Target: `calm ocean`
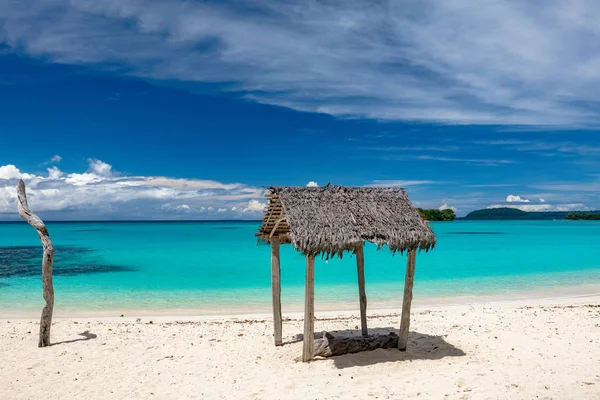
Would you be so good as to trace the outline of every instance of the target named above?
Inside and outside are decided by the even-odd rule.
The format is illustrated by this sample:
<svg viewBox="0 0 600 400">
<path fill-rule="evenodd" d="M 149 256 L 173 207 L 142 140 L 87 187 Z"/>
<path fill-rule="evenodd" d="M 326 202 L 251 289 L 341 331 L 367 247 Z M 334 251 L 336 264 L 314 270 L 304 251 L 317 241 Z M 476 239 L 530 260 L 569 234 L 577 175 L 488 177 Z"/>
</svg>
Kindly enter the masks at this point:
<svg viewBox="0 0 600 400">
<path fill-rule="evenodd" d="M 48 228 L 56 247 L 55 268 L 56 311 L 125 311 L 133 309 L 197 309 L 201 312 L 267 311 L 270 304 L 270 251 L 268 246 L 258 245 L 254 236 L 258 222 L 213 222 L 87 223 L 49 223 Z M 418 254 L 414 296 L 417 303 L 429 300 L 451 301 L 464 296 L 488 299 L 528 296 L 535 292 L 555 295 L 600 292 L 600 222 L 559 221 L 479 222 L 457 221 L 431 224 L 439 242 L 432 252 Z M 41 246 L 35 230 L 23 223 L 0 223 L 0 314 L 39 311 L 43 304 L 41 293 Z M 367 245 L 365 252 L 366 281 L 370 307 L 401 304 L 406 256 L 392 255 L 387 249 L 377 251 L 374 245 Z M 357 308 L 356 260 L 349 255 L 342 260 L 316 260 L 316 308 Z M 281 246 L 283 310 L 302 309 L 305 259 L 290 246 Z"/>
</svg>

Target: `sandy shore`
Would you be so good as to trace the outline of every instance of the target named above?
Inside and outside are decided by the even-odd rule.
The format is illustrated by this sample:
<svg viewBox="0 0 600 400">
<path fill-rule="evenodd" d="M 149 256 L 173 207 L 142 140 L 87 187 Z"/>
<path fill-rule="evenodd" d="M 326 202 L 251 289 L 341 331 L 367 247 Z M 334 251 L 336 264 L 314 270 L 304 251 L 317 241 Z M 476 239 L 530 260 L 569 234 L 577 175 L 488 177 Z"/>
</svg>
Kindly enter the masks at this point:
<svg viewBox="0 0 600 400">
<path fill-rule="evenodd" d="M 0 319 L 0 399 L 201 399 L 335 399 L 364 398 L 393 399 L 408 398 L 445 399 L 600 399 L 600 297 L 556 300 L 534 300 L 440 307 L 419 307 L 414 310 L 408 351 L 382 350 L 319 360 L 306 364 L 295 361 L 301 352 L 302 321 L 297 314 L 287 314 L 284 324 L 284 347 L 277 348 L 272 345 L 272 326 L 269 317 L 160 317 L 86 318 L 60 318 L 55 320 L 52 333 L 53 347 L 37 349 L 38 320 Z M 317 314 L 316 330 L 358 335 L 359 319 L 346 313 L 328 313 Z M 399 327 L 399 315 L 386 312 L 368 319 L 371 332 L 386 333 Z"/>
</svg>

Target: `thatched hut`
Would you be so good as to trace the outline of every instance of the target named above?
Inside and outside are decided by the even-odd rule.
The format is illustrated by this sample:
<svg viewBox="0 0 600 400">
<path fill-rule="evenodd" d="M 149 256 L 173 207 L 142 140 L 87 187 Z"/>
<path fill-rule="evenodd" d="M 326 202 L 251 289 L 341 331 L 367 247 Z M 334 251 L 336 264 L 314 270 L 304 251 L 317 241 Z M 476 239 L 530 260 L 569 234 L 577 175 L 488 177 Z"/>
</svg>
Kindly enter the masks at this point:
<svg viewBox="0 0 600 400">
<path fill-rule="evenodd" d="M 365 290 L 363 245 L 365 241 L 376 243 L 379 248 L 386 246 L 394 253 L 408 251 L 408 258 L 400 332 L 398 348 L 405 351 L 408 338 L 410 310 L 416 255 L 417 250 L 430 250 L 435 245 L 436 239 L 432 231 L 410 202 L 405 191 L 399 188 L 372 188 L 332 186 L 322 187 L 272 187 L 265 193 L 269 204 L 257 236 L 264 242 L 271 244 L 272 254 L 272 280 L 275 345 L 282 345 L 282 331 L 279 245 L 291 244 L 306 256 L 306 278 L 303 361 L 312 361 L 314 348 L 314 258 L 320 255 L 326 257 L 341 256 L 346 251 L 356 253 L 358 276 L 362 332 L 365 337 L 367 333 L 366 311 L 367 303 Z"/>
</svg>

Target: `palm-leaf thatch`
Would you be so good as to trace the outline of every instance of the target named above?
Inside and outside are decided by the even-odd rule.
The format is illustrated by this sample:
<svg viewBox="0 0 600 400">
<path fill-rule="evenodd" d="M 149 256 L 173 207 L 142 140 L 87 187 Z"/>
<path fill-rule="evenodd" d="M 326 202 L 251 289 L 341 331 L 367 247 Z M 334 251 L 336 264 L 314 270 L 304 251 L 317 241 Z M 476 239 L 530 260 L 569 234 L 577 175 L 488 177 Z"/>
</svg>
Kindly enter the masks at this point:
<svg viewBox="0 0 600 400">
<path fill-rule="evenodd" d="M 342 256 L 343 251 L 353 251 L 365 241 L 376 243 L 380 248 L 386 244 L 392 252 L 408 250 L 429 250 L 435 245 L 436 239 L 432 231 L 410 202 L 405 191 L 400 188 L 376 188 L 328 186 L 326 187 L 271 187 L 266 193 L 269 203 L 263 221 L 257 236 L 265 242 L 270 243 L 273 238 L 278 238 L 281 243 L 290 243 L 298 250 L 306 255 L 315 256 L 320 254 L 329 257 L 336 255 Z"/>
</svg>

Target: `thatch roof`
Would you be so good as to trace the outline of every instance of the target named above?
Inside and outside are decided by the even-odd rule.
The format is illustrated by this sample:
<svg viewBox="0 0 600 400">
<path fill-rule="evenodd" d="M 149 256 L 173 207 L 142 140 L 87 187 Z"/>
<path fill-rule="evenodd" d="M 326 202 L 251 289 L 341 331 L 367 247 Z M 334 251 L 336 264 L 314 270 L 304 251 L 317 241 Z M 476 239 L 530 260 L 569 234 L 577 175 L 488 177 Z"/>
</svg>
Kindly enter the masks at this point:
<svg viewBox="0 0 600 400">
<path fill-rule="evenodd" d="M 329 186 L 325 187 L 271 187 L 266 193 L 269 203 L 262 224 L 257 235 L 262 240 L 268 243 L 276 236 L 283 243 L 290 243 L 298 250 L 307 255 L 341 256 L 344 251 L 353 251 L 365 241 L 376 243 L 380 248 L 386 244 L 393 252 L 414 249 L 429 250 L 435 245 L 436 239 L 430 228 L 410 202 L 405 191 L 399 188 L 377 188 Z"/>
</svg>

